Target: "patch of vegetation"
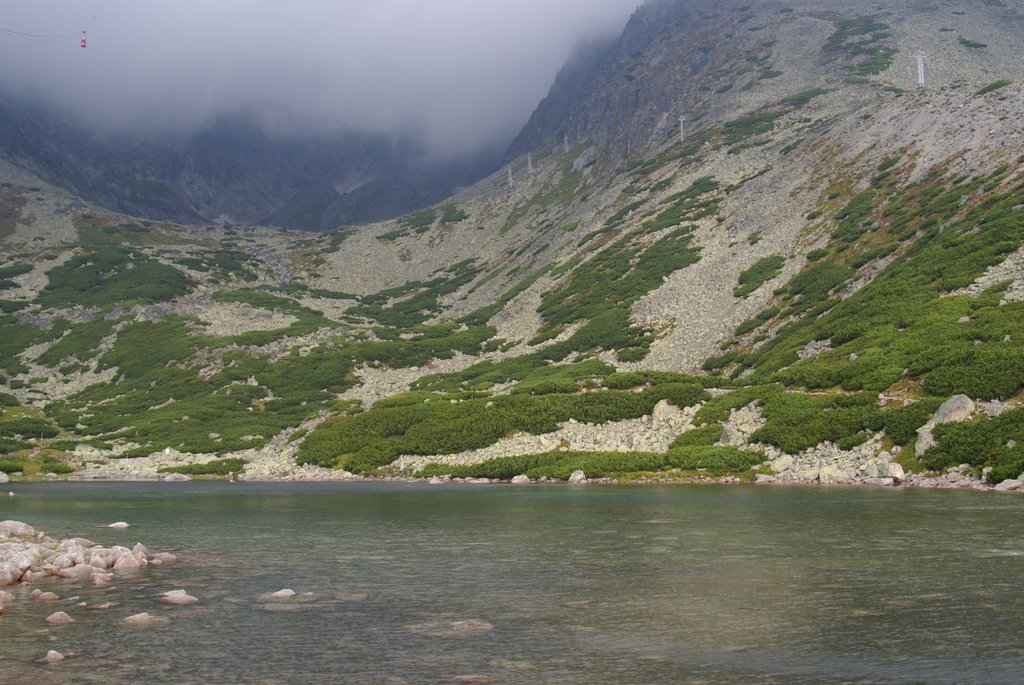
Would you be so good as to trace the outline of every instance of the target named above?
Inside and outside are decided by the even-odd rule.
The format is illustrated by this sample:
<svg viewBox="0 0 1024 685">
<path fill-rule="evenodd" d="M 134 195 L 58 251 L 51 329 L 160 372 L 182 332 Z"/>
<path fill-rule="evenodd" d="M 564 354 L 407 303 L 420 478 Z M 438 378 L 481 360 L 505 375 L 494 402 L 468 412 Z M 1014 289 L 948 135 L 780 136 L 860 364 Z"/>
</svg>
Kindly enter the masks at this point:
<svg viewBox="0 0 1024 685">
<path fill-rule="evenodd" d="M 16 457 L 8 456 L 0 459 L 0 471 L 9 474 L 21 473 L 26 476 L 32 476 L 51 473 L 60 475 L 74 472 L 74 468 L 53 456 L 47 456 L 37 459 L 32 459 L 25 457 Z M 1 445 L 4 441 L 0 440 L 0 453 L 4 452 Z"/>
<path fill-rule="evenodd" d="M 33 267 L 29 264 L 21 263 L 16 263 L 0 268 L 0 290 L 13 288 L 17 285 L 11 278 L 31 272 Z"/>
<path fill-rule="evenodd" d="M 810 102 L 813 98 L 827 94 L 832 91 L 825 88 L 814 88 L 793 95 L 787 96 L 782 99 L 782 103 L 788 106 L 801 107 Z"/>
<path fill-rule="evenodd" d="M 53 367 L 61 365 L 68 357 L 83 361 L 93 358 L 98 354 L 97 350 L 102 339 L 112 334 L 115 321 L 109 321 L 102 318 L 97 318 L 92 321 L 71 327 L 65 335 L 55 344 L 37 358 L 38 363 Z"/>
<path fill-rule="evenodd" d="M 4 414 L 0 421 L 0 437 L 28 439 L 33 438 L 43 439 L 55 437 L 58 433 L 58 429 L 50 422 L 44 419 L 26 416 L 11 418 Z"/>
<path fill-rule="evenodd" d="M 835 30 L 825 44 L 824 52 L 828 55 L 842 60 L 846 69 L 855 77 L 865 77 L 878 74 L 888 69 L 897 51 L 888 41 L 892 36 L 889 26 L 871 17 L 861 17 L 853 19 L 846 19 L 835 22 Z"/>
<path fill-rule="evenodd" d="M 214 272 L 217 277 L 214 281 L 221 282 L 235 278 L 246 281 L 257 281 L 257 274 L 249 267 L 254 265 L 256 260 L 249 255 L 235 250 L 222 249 L 196 256 L 180 258 L 177 262 L 191 269 L 202 272 Z"/>
<path fill-rule="evenodd" d="M 0 328 L 4 332 L 0 337 L 0 368 L 12 375 L 28 372 L 28 367 L 16 356 L 29 347 L 59 338 L 68 327 L 67 323 L 63 321 L 56 322 L 50 329 L 40 328 L 34 325 L 26 323 L 20 323 L 13 317 L 6 315 L 0 315 Z M 13 389 L 13 380 L 9 382 Z"/>
<path fill-rule="evenodd" d="M 958 42 L 962 46 L 973 49 L 981 49 L 987 47 L 987 43 L 980 42 L 962 37 L 960 37 Z"/>
<path fill-rule="evenodd" d="M 166 467 L 159 469 L 158 473 L 175 473 L 198 476 L 227 476 L 231 474 L 240 474 L 244 472 L 246 464 L 245 460 L 240 458 L 214 459 L 207 462 L 171 467 Z"/>
<path fill-rule="evenodd" d="M 419 476 L 449 475 L 456 477 L 490 478 L 507 480 L 521 474 L 535 479 L 542 478 L 565 480 L 576 470 L 582 471 L 590 478 L 612 478 L 634 473 L 662 472 L 671 469 L 691 471 L 705 471 L 713 475 L 743 472 L 762 461 L 761 455 L 728 447 L 687 446 L 673 449 L 666 454 L 639 452 L 553 452 L 495 459 L 471 466 L 429 465 L 419 472 Z"/>
<path fill-rule="evenodd" d="M 115 304 L 160 302 L 170 300 L 190 292 L 192 282 L 176 269 L 152 259 L 133 249 L 121 246 L 94 244 L 86 247 L 84 253 L 74 257 L 63 265 L 53 268 L 48 273 L 49 282 L 39 295 L 38 302 L 45 307 L 97 306 L 103 307 Z"/>
<path fill-rule="evenodd" d="M 989 483 L 997 483 L 1006 479 L 1017 478 L 1024 470 L 1024 408 L 1017 408 L 992 419 L 984 419 L 968 422 L 943 424 L 935 427 L 934 434 L 939 444 L 920 456 L 928 468 L 940 470 L 960 464 L 970 464 L 980 469 L 986 466 L 993 467 L 988 476 Z"/>
<path fill-rule="evenodd" d="M 779 275 L 785 263 L 785 258 L 779 255 L 774 255 L 760 260 L 741 273 L 739 277 L 739 286 L 733 289 L 734 297 L 745 297 L 753 292 L 763 284 Z"/>
<path fill-rule="evenodd" d="M 397 328 L 411 328 L 423 323 L 441 311 L 439 300 L 442 296 L 450 294 L 472 281 L 481 270 L 473 265 L 474 260 L 465 260 L 440 271 L 428 281 L 412 281 L 398 287 L 385 290 L 363 298 L 359 304 L 349 308 L 348 313 L 376 320 L 382 324 Z"/>
<path fill-rule="evenodd" d="M 434 223 L 437 218 L 437 212 L 432 207 L 415 213 L 401 220 L 401 225 L 416 232 L 422 232 L 429 228 Z"/>
<path fill-rule="evenodd" d="M 439 207 L 441 214 L 440 223 L 443 224 L 456 223 L 464 220 L 468 218 L 468 214 L 453 203 L 447 203 Z"/>
<path fill-rule="evenodd" d="M 1013 83 L 1013 81 L 1005 79 L 1001 79 L 988 84 L 976 91 L 975 95 L 983 95 L 1000 89 Z"/>
</svg>

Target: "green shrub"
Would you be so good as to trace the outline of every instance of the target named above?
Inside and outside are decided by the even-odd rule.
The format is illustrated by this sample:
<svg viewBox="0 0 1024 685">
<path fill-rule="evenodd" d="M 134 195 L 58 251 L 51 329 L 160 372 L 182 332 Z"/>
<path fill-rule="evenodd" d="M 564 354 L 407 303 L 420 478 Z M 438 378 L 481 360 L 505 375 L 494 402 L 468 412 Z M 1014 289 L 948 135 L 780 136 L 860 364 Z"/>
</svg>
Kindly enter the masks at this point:
<svg viewBox="0 0 1024 685">
<path fill-rule="evenodd" d="M 739 286 L 733 289 L 734 297 L 745 297 L 758 288 L 764 283 L 776 277 L 780 273 L 785 263 L 785 257 L 775 255 L 760 260 L 741 273 L 739 277 Z"/>
<path fill-rule="evenodd" d="M 136 302 L 149 303 L 171 300 L 188 292 L 193 283 L 177 269 L 147 257 L 141 253 L 126 247 L 107 245 L 91 245 L 86 253 L 74 257 L 64 264 L 50 270 L 47 274 L 49 281 L 40 293 L 38 300 L 44 307 L 95 306 L 102 307 L 115 304 Z"/>
<path fill-rule="evenodd" d="M 983 419 L 966 422 L 942 424 L 936 427 L 933 432 L 938 444 L 923 455 L 919 455 L 926 467 L 938 470 L 965 463 L 978 467 L 992 466 L 993 470 L 989 477 L 991 482 L 1008 478 L 1014 478 L 1024 470 L 1021 466 L 1021 448 L 1024 444 L 1024 408 L 1016 408 L 993 419 Z"/>
<path fill-rule="evenodd" d="M 983 95 L 994 91 L 1004 87 L 1013 83 L 1011 80 L 1001 79 L 988 84 L 976 91 L 975 95 Z"/>
<path fill-rule="evenodd" d="M 745 471 L 764 460 L 761 455 L 732 448 L 730 447 L 678 447 L 665 454 L 638 452 L 555 452 L 493 459 L 476 465 L 464 466 L 429 465 L 417 474 L 423 477 L 441 475 L 508 480 L 521 473 L 535 479 L 542 478 L 565 480 L 576 470 L 582 471 L 590 478 L 605 478 L 640 472 L 656 472 L 671 468 L 708 471 L 715 475 Z"/>
<path fill-rule="evenodd" d="M 191 475 L 220 475 L 225 476 L 231 473 L 239 474 L 245 471 L 246 461 L 240 458 L 226 458 L 213 460 L 206 462 L 173 467 L 166 467 L 159 469 L 159 473 L 175 473 Z"/>
<path fill-rule="evenodd" d="M 723 475 L 727 473 L 745 471 L 763 462 L 765 457 L 759 453 L 741 450 L 733 447 L 707 446 L 678 446 L 670 449 L 666 456 L 667 464 L 671 467 L 689 470 L 706 470 L 716 475 Z"/>
<path fill-rule="evenodd" d="M 898 408 L 883 411 L 884 428 L 886 433 L 895 444 L 905 446 L 917 439 L 917 429 L 924 425 L 939 407 L 943 400 L 936 398 L 926 398 Z"/>
<path fill-rule="evenodd" d="M 713 445 L 720 440 L 724 429 L 721 424 L 709 424 L 680 434 L 671 444 L 670 448 L 693 446 L 708 446 Z"/>
<path fill-rule="evenodd" d="M 25 460 L 20 458 L 7 458 L 0 459 L 0 472 L 11 474 L 18 472 L 23 472 L 25 468 Z"/>
<path fill-rule="evenodd" d="M 25 438 L 50 438 L 58 435 L 58 430 L 46 420 L 25 417 L 16 419 L 4 419 L 0 424 L 0 436 L 10 437 L 21 436 Z"/>
</svg>

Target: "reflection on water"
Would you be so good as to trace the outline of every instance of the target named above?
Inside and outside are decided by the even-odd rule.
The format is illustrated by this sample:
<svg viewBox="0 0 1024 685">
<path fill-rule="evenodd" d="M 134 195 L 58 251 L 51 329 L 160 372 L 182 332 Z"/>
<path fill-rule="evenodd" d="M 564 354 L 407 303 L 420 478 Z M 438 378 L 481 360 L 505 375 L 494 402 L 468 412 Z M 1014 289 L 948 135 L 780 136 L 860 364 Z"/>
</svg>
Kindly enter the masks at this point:
<svg viewBox="0 0 1024 685">
<path fill-rule="evenodd" d="M 120 577 L 114 587 L 97 589 L 56 582 L 48 586 L 63 598 L 52 606 L 20 599 L 0 619 L 0 682 L 7 683 L 428 683 L 1006 683 L 1016 681 L 1024 651 L 1024 532 L 1019 525 L 1024 499 L 992 493 L 722 486 L 620 487 L 474 487 L 391 484 L 57 484 L 17 486 L 17 496 L 0 501 L 0 519 L 20 519 L 55 536 L 83 535 L 103 544 L 145 543 L 151 550 L 175 552 L 179 561 Z M 171 607 L 156 602 L 157 594 L 179 588 L 201 599 L 197 606 Z M 163 620 L 145 628 L 123 626 L 121 618 L 145 611 Z M 35 663 L 49 648 L 78 656 L 48 667 Z M 77 623 L 58 627 L 45 624 L 45 616 L 57 609 L 67 611 Z M 132 522 L 126 531 L 101 528 L 114 519 Z M 292 599 L 267 597 L 283 587 L 296 591 Z"/>
</svg>

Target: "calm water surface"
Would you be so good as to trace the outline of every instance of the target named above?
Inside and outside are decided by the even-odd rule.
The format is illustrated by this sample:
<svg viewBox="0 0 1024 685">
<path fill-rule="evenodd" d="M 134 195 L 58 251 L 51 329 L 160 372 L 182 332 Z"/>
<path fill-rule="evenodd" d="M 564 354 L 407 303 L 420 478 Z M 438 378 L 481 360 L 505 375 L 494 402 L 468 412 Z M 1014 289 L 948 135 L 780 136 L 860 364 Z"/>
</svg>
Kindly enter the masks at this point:
<svg viewBox="0 0 1024 685">
<path fill-rule="evenodd" d="M 62 596 L 56 606 L 18 600 L 0 619 L 0 683 L 467 683 L 809 684 L 828 683 L 1017 683 L 1024 667 L 1024 497 L 991 493 L 735 486 L 609 487 L 432 486 L 417 484 L 184 484 L 13 484 L 16 496 L 0 498 L 0 519 L 20 519 L 56 537 L 83 536 L 105 545 L 144 543 L 153 551 L 174 551 L 179 561 L 118 578 L 113 588 L 93 589 L 56 581 L 46 586 Z M 180 587 L 201 599 L 196 607 L 167 607 L 154 601 L 155 594 Z M 169 622 L 145 630 L 120 627 L 117 620 L 142 610 L 165 617 Z M 268 604 L 257 596 L 283 588 L 307 594 L 299 602 Z M 52 667 L 34 663 L 50 648 L 80 655 Z M 78 621 L 64 627 L 48 627 L 43 618 L 61 608 Z M 119 602 L 112 610 L 77 607 L 77 603 Z M 118 519 L 133 524 L 122 532 L 101 527 Z"/>
</svg>

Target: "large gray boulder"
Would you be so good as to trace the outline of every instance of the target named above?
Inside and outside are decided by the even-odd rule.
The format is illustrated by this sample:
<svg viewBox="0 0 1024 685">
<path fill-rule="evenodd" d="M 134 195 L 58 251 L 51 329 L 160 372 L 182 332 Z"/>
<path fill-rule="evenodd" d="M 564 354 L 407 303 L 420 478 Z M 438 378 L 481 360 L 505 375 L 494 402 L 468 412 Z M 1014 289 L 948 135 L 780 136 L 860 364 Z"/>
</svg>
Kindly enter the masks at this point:
<svg viewBox="0 0 1024 685">
<path fill-rule="evenodd" d="M 890 478 L 898 482 L 905 480 L 906 476 L 903 467 L 899 464 L 894 462 L 890 462 L 881 469 L 880 477 L 886 478 Z"/>
<path fill-rule="evenodd" d="M 942 403 L 932 418 L 923 426 L 917 430 L 918 436 L 915 446 L 915 455 L 920 456 L 936 445 L 933 435 L 933 430 L 935 426 L 942 424 L 969 420 L 976 410 L 976 404 L 966 395 L 959 394 L 951 397 Z"/>
<path fill-rule="evenodd" d="M 587 478 L 585 474 L 582 470 L 575 470 L 569 477 L 568 482 L 572 484 L 583 483 L 587 483 Z"/>
<path fill-rule="evenodd" d="M 847 483 L 851 481 L 854 475 L 852 472 L 845 469 L 838 465 L 830 464 L 821 467 L 818 477 L 820 482 L 825 483 Z"/>
<path fill-rule="evenodd" d="M 36 532 L 34 528 L 20 521 L 8 520 L 0 521 L 0 536 L 13 536 L 24 537 L 35 536 Z"/>
</svg>

